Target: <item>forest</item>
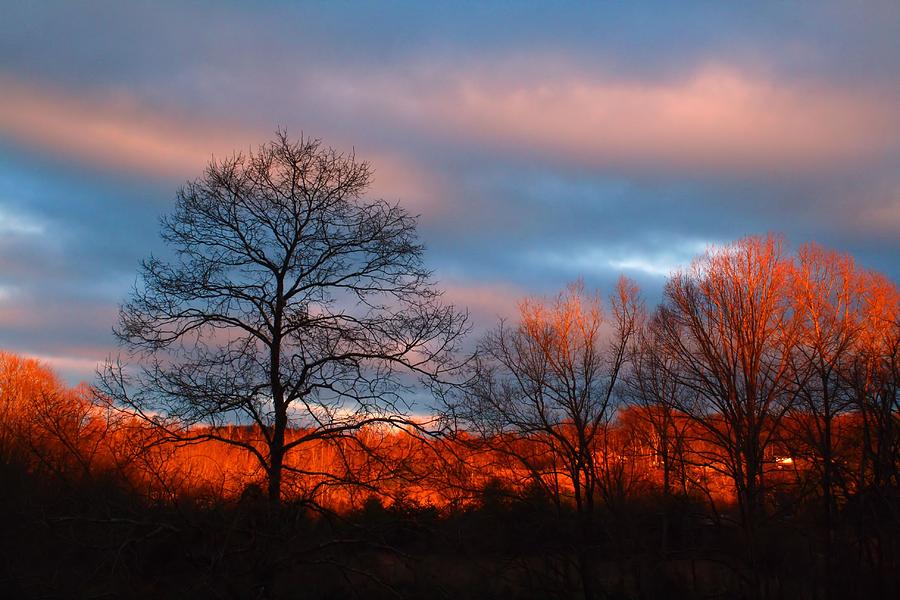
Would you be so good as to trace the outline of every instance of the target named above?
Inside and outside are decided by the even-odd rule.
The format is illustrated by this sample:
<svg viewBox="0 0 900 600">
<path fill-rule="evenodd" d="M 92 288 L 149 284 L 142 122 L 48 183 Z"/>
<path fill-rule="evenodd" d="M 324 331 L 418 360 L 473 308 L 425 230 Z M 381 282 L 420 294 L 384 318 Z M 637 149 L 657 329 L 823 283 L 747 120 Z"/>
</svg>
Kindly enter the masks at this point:
<svg viewBox="0 0 900 600">
<path fill-rule="evenodd" d="M 900 583 L 900 300 L 896 284 L 844 254 L 810 242 L 795 248 L 775 233 L 711 247 L 668 277 L 659 304 L 650 306 L 636 283 L 623 276 L 613 290 L 592 291 L 580 279 L 553 296 L 521 298 L 515 317 L 474 333 L 464 308 L 445 304 L 416 237 L 416 219 L 397 204 L 364 199 L 371 177 L 368 165 L 307 138 L 294 141 L 282 134 L 256 151 L 217 162 L 179 191 L 175 208 L 160 224 L 171 257 L 148 257 L 114 330 L 123 352 L 100 367 L 95 380 L 70 388 L 42 362 L 12 353 L 0 353 L 1 587 L 7 597 L 256 598 L 887 598 Z"/>
</svg>

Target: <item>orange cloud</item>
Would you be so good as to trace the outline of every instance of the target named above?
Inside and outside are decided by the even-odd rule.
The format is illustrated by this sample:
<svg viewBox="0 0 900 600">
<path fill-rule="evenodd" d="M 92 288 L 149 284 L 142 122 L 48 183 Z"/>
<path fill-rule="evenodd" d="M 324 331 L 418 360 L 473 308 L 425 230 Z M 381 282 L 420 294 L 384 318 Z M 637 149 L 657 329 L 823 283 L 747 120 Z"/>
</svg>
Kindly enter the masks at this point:
<svg viewBox="0 0 900 600">
<path fill-rule="evenodd" d="M 412 214 L 424 214 L 432 218 L 442 216 L 452 211 L 453 207 L 446 202 L 448 195 L 448 187 L 441 176 L 411 159 L 400 154 L 384 150 L 375 150 L 360 157 L 370 163 L 374 171 L 374 176 L 369 195 L 382 198 L 389 202 L 398 202 Z"/>
<path fill-rule="evenodd" d="M 185 177 L 197 174 L 213 154 L 223 155 L 258 141 L 258 137 L 242 130 L 182 115 L 168 114 L 147 109 L 128 96 L 77 95 L 55 88 L 37 86 L 8 78 L 0 78 L 0 132 L 26 145 L 56 153 L 80 162 L 159 175 Z"/>
<path fill-rule="evenodd" d="M 461 74 L 445 78 L 445 83 L 416 90 L 394 81 L 372 83 L 381 92 L 380 106 L 420 126 L 447 136 L 589 166 L 670 168 L 679 169 L 783 169 L 812 168 L 844 161 L 857 161 L 900 148 L 900 101 L 897 91 L 842 89 L 816 84 L 771 80 L 724 67 L 708 67 L 681 81 L 637 82 L 585 75 L 560 76 L 552 80 L 526 81 L 486 75 Z M 367 91 L 358 100 L 372 102 L 371 89 Z"/>
<path fill-rule="evenodd" d="M 647 171 L 740 172 L 829 168 L 845 163 L 858 163 L 900 151 L 900 90 L 843 89 L 819 83 L 780 81 L 721 66 L 707 67 L 679 80 L 637 81 L 587 73 L 542 63 L 541 70 L 555 73 L 553 78 L 506 75 L 502 63 L 473 72 L 448 70 L 439 76 L 319 73 L 308 82 L 320 102 L 349 123 L 379 124 L 388 130 L 402 126 L 413 135 L 429 135 L 435 142 L 586 167 Z M 197 175 L 212 155 L 226 155 L 266 140 L 272 132 L 259 132 L 238 123 L 221 123 L 176 111 L 155 109 L 124 95 L 79 94 L 0 76 L 0 134 L 40 149 L 101 167 L 183 178 Z M 387 147 L 373 147 L 360 154 L 376 167 L 373 194 L 403 201 L 413 211 L 433 215 L 444 214 L 451 185 L 416 157 Z M 349 149 L 354 141 L 340 137 L 327 137 L 326 142 Z"/>
<path fill-rule="evenodd" d="M 184 178 L 197 177 L 213 155 L 223 156 L 258 145 L 271 137 L 271 132 L 257 132 L 234 123 L 218 123 L 174 111 L 154 110 L 127 96 L 76 94 L 56 88 L 38 86 L 0 76 L 0 134 L 8 136 L 25 145 L 79 162 L 107 169 L 124 169 L 154 176 Z M 413 212 L 440 214 L 445 208 L 440 202 L 444 187 L 437 176 L 408 157 L 377 147 L 358 157 L 371 163 L 375 171 L 371 194 L 391 201 L 399 200 Z M 324 142 L 339 148 L 352 148 L 352 141 L 330 138 Z"/>
</svg>

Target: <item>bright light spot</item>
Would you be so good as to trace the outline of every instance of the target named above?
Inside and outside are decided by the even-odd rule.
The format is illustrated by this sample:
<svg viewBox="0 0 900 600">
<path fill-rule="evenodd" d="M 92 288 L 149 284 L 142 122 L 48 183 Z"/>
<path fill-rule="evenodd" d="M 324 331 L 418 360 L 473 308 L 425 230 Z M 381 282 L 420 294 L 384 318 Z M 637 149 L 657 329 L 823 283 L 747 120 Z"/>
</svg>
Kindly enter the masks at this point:
<svg viewBox="0 0 900 600">
<path fill-rule="evenodd" d="M 792 457 L 776 457 L 775 460 L 776 464 L 783 465 L 792 465 L 794 461 Z"/>
<path fill-rule="evenodd" d="M 39 235 L 44 233 L 45 229 L 44 225 L 30 217 L 14 213 L 0 207 L 0 234 L 5 235 Z"/>
<path fill-rule="evenodd" d="M 676 263 L 656 262 L 641 258 L 628 258 L 620 260 L 609 260 L 609 265 L 615 269 L 625 271 L 637 271 L 653 276 L 666 277 L 670 275 L 679 268 L 680 264 Z"/>
<path fill-rule="evenodd" d="M 556 268 L 560 268 L 580 274 L 586 273 L 635 272 L 661 278 L 667 277 L 679 269 L 689 265 L 692 259 L 703 252 L 710 245 L 704 241 L 673 242 L 672 247 L 649 252 L 643 252 L 629 249 L 625 251 L 615 248 L 588 247 L 567 253 L 549 252 L 532 255 L 532 260 Z"/>
</svg>

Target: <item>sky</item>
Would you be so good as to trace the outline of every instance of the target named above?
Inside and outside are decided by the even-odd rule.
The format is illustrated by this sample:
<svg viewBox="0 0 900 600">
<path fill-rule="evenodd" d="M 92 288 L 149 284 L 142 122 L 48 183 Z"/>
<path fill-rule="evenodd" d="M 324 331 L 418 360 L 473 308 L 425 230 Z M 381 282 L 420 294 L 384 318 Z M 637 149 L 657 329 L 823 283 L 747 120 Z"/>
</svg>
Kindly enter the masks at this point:
<svg viewBox="0 0 900 600">
<path fill-rule="evenodd" d="M 71 382 L 90 379 L 97 363 L 116 350 L 111 329 L 143 257 L 164 252 L 157 219 L 172 209 L 178 186 L 199 176 L 210 158 L 247 150 L 272 138 L 277 128 L 312 136 L 370 162 L 375 172 L 370 197 L 396 201 L 418 216 L 427 262 L 449 301 L 469 308 L 477 333 L 513 312 L 521 296 L 553 293 L 581 276 L 588 287 L 609 290 L 620 273 L 638 280 L 648 300 L 658 299 L 668 274 L 708 247 L 752 234 L 783 232 L 793 247 L 812 240 L 854 255 L 859 263 L 900 281 L 900 6 L 892 2 L 526 2 L 52 2 L 0 2 L 0 348 L 42 359 Z"/>
</svg>

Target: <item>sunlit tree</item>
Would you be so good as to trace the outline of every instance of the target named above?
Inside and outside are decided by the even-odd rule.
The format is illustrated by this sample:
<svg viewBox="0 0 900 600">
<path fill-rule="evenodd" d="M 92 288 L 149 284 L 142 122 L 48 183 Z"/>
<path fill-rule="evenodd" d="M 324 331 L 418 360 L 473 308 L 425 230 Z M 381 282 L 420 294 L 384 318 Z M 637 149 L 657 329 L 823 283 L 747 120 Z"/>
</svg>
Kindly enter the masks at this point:
<svg viewBox="0 0 900 600">
<path fill-rule="evenodd" d="M 519 303 L 519 321 L 512 325 L 503 322 L 483 339 L 471 388 L 460 405 L 452 407 L 454 416 L 494 450 L 512 459 L 515 465 L 559 502 L 572 500 L 584 535 L 589 536 L 598 499 L 616 493 L 616 458 L 608 450 L 608 427 L 616 411 L 614 393 L 634 331 L 639 302 L 636 284 L 623 278 L 610 298 L 608 317 L 601 296 L 586 292 L 579 282 L 550 301 L 533 297 Z M 593 595 L 585 547 L 578 551 L 585 595 Z M 603 325 L 611 325 L 609 336 Z"/>
<path fill-rule="evenodd" d="M 861 491 L 868 488 L 879 494 L 888 488 L 900 491 L 900 294 L 894 284 L 878 273 L 868 273 L 864 276 L 861 324 L 853 358 L 845 372 L 853 399 L 853 406 L 861 418 L 862 440 L 858 483 Z"/>
<path fill-rule="evenodd" d="M 797 392 L 792 373 L 799 328 L 789 298 L 790 269 L 791 263 L 779 237 L 748 237 L 731 245 L 712 248 L 694 262 L 690 268 L 673 276 L 666 286 L 664 302 L 659 313 L 661 340 L 666 352 L 675 362 L 678 381 L 692 392 L 691 401 L 675 405 L 705 431 L 714 450 L 708 457 L 708 466 L 722 471 L 734 484 L 743 525 L 750 531 L 764 513 L 764 453 L 786 412 L 794 402 Z"/>
<path fill-rule="evenodd" d="M 662 475 L 661 487 L 663 500 L 662 550 L 664 554 L 668 544 L 669 513 L 674 495 L 687 493 L 689 480 L 687 458 L 690 443 L 689 420 L 682 411 L 697 404 L 697 394 L 690 387 L 682 383 L 676 358 L 667 353 L 661 339 L 661 324 L 656 317 L 643 314 L 628 353 L 628 369 L 624 378 L 626 398 L 630 409 L 629 415 L 636 418 L 635 433 L 643 446 L 647 447 L 660 467 Z"/>
<path fill-rule="evenodd" d="M 840 436 L 840 417 L 852 409 L 851 396 L 843 375 L 852 363 L 861 332 L 864 303 L 863 275 L 850 256 L 827 250 L 813 243 L 800 248 L 797 254 L 790 291 L 799 326 L 797 343 L 798 359 L 795 371 L 800 400 L 793 415 L 789 446 L 808 459 L 816 472 L 825 511 L 826 525 L 831 530 L 837 508 L 836 495 L 846 453 L 847 435 Z"/>
<path fill-rule="evenodd" d="M 662 492 L 667 496 L 675 493 L 676 483 L 684 492 L 686 488 L 685 465 L 685 453 L 687 440 L 686 423 L 678 407 L 690 406 L 696 402 L 696 394 L 679 380 L 677 360 L 667 353 L 661 343 L 659 322 L 651 317 L 642 321 L 629 352 L 628 372 L 625 380 L 628 400 L 644 427 L 644 440 L 658 459 L 662 470 Z"/>
<path fill-rule="evenodd" d="M 83 384 L 73 388 L 66 387 L 49 367 L 34 359 L 0 352 L 0 461 L 7 463 L 16 462 L 34 471 L 67 481 L 87 480 L 102 470 L 117 468 L 115 457 L 116 441 L 110 433 L 118 424 L 117 416 L 108 412 L 104 406 L 94 402 L 89 388 Z"/>
<path fill-rule="evenodd" d="M 61 383 L 49 369 L 34 359 L 25 358 L 6 352 L 0 352 L 0 459 L 5 463 L 26 460 L 24 454 L 27 450 L 27 443 L 36 408 L 43 398 L 53 398 L 62 388 Z"/>
</svg>

